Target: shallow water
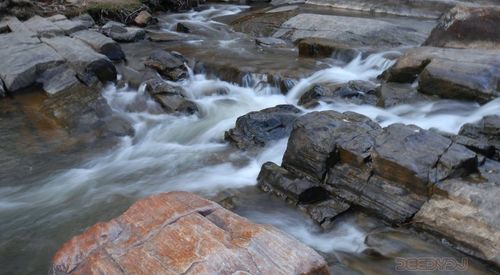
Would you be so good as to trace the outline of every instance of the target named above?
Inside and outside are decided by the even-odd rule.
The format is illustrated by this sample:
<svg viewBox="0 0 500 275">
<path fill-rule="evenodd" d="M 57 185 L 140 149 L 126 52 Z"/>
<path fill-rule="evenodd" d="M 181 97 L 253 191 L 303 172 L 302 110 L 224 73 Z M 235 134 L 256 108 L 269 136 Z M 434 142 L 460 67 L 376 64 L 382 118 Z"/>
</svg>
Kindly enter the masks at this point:
<svg viewBox="0 0 500 275">
<path fill-rule="evenodd" d="M 262 84 L 260 80 L 250 76 L 245 87 L 215 79 L 210 79 L 202 74 L 191 74 L 189 79 L 177 84 L 183 86 L 200 108 L 200 114 L 189 116 L 177 116 L 162 114 L 159 110 L 159 106 L 144 93 L 144 87 L 137 89 L 121 88 L 111 85 L 104 89 L 103 94 L 115 112 L 121 113 L 132 122 L 137 134 L 132 138 L 124 138 L 114 148 L 88 160 L 74 168 L 62 171 L 31 184 L 13 185 L 0 187 L 0 259 L 2 265 L 0 273 L 10 274 L 29 273 L 45 273 L 51 256 L 62 243 L 92 224 L 117 216 L 138 199 L 153 194 L 176 190 L 192 191 L 212 199 L 225 190 L 244 190 L 238 194 L 241 202 L 234 207 L 236 212 L 256 222 L 274 225 L 323 253 L 334 255 L 338 252 L 352 253 L 359 256 L 366 247 L 364 242 L 367 232 L 349 218 L 343 219 L 330 231 L 324 232 L 298 210 L 253 188 L 262 164 L 269 160 L 279 164 L 286 148 L 286 140 L 275 142 L 256 154 L 250 154 L 236 150 L 223 141 L 224 132 L 232 127 L 239 116 L 279 104 L 296 104 L 299 96 L 314 84 L 343 83 L 352 80 L 372 81 L 395 61 L 385 57 L 395 53 L 390 51 L 371 55 L 364 59 L 360 57 L 343 66 L 332 65 L 304 79 L 286 96 L 280 94 L 277 88 Z M 445 132 L 456 133 L 462 124 L 478 120 L 487 114 L 500 114 L 500 100 L 495 100 L 483 106 L 471 103 L 441 100 L 422 104 L 398 106 L 388 109 L 342 103 L 321 105 L 314 110 L 303 110 L 307 112 L 321 110 L 354 111 L 368 116 L 384 126 L 394 123 L 414 124 L 426 129 L 434 128 Z M 209 22 L 220 25 L 212 21 L 213 17 L 238 13 L 247 7 L 218 6 L 211 9 L 186 15 L 172 15 L 170 21 Z M 145 110 L 135 111 L 130 106 L 139 101 L 147 102 Z M 213 92 L 222 89 L 229 92 L 221 96 Z M 229 32 L 224 32 L 224 39 L 235 37 Z M 221 36 L 215 35 L 211 39 L 220 40 Z"/>
</svg>

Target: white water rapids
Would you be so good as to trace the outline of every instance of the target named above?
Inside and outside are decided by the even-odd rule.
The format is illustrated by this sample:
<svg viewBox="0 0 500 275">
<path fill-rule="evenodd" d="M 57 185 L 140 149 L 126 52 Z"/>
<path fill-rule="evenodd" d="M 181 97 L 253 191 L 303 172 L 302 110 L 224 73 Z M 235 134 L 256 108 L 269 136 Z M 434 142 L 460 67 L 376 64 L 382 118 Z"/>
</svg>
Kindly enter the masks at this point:
<svg viewBox="0 0 500 275">
<path fill-rule="evenodd" d="M 242 87 L 216 79 L 209 79 L 204 75 L 194 75 L 180 83 L 199 107 L 201 114 L 189 116 L 177 116 L 162 114 L 158 106 L 143 91 L 126 88 L 118 89 L 112 85 L 105 88 L 103 94 L 115 112 L 120 113 L 131 121 L 136 132 L 136 136 L 123 138 L 118 146 L 94 159 L 87 161 L 79 167 L 57 173 L 44 181 L 29 185 L 0 187 L 0 241 L 4 243 L 9 239 L 32 234 L 38 238 L 48 238 L 35 244 L 28 240 L 22 249 L 44 252 L 43 243 L 47 242 L 54 246 L 60 245 L 60 237 L 56 233 L 65 228 L 71 228 L 72 234 L 76 234 L 82 225 L 89 226 L 88 222 L 109 218 L 137 199 L 156 193 L 177 190 L 191 191 L 211 197 L 224 190 L 254 185 L 262 164 L 268 160 L 279 164 L 286 148 L 286 139 L 268 146 L 255 156 L 234 149 L 223 141 L 224 132 L 234 126 L 236 119 L 244 114 L 281 104 L 296 104 L 300 95 L 315 84 L 342 83 L 352 80 L 372 80 L 394 63 L 384 57 L 386 53 L 378 53 L 363 59 L 359 57 L 343 67 L 334 66 L 317 72 L 308 78 L 302 79 L 286 97 L 274 88 L 257 83 L 252 87 Z M 320 105 L 316 110 L 303 110 L 307 112 L 318 110 L 354 111 L 368 116 L 384 126 L 394 123 L 414 124 L 426 129 L 434 128 L 455 134 L 462 124 L 475 121 L 486 115 L 500 113 L 500 99 L 481 106 L 470 103 L 443 100 L 415 105 L 403 105 L 388 109 L 342 103 Z M 364 232 L 352 224 L 346 223 L 338 224 L 331 232 L 323 233 L 302 215 L 284 204 L 262 204 L 250 205 L 239 213 L 257 222 L 272 224 L 284 230 L 317 250 L 324 252 L 340 251 L 359 252 L 364 248 Z M 146 102 L 147 108 L 136 112 L 130 107 L 139 101 Z M 229 92 L 221 96 L 213 92 L 222 89 Z M 114 204 L 120 204 L 121 209 L 114 209 Z M 78 219 L 86 222 L 71 222 Z M 109 210 L 114 214 L 105 214 Z M 38 231 L 50 233 L 32 233 Z"/>
</svg>

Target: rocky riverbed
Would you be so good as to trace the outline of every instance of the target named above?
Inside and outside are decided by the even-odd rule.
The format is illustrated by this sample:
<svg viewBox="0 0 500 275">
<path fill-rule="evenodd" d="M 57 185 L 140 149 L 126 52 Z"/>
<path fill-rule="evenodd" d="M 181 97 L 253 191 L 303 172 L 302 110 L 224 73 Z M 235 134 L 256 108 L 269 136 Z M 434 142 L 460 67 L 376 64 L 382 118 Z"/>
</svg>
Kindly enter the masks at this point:
<svg viewBox="0 0 500 275">
<path fill-rule="evenodd" d="M 216 3 L 148 1 L 127 6 L 91 6 L 75 11 L 79 3 L 62 4 L 49 1 L 33 4 L 11 1 L 0 4 L 0 200 L 0 274 L 181 274 L 398 274 L 402 271 L 431 271 L 437 274 L 500 274 L 500 129 L 500 6 L 494 1 L 421 0 L 395 4 L 391 1 L 341 0 L 275 1 L 269 3 Z"/>
</svg>

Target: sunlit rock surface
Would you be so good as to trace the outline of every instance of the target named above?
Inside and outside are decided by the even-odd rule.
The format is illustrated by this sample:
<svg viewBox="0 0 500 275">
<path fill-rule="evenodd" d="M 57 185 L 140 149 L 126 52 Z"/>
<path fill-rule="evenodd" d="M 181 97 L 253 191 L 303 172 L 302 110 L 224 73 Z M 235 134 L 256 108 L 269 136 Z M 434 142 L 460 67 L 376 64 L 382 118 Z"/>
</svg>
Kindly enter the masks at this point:
<svg viewBox="0 0 500 275">
<path fill-rule="evenodd" d="M 326 263 L 322 257 L 313 250 L 287 235 L 270 226 L 257 225 L 223 208 L 217 204 L 190 193 L 180 192 L 172 192 L 149 197 L 137 202 L 119 217 L 108 222 L 96 224 L 80 235 L 73 238 L 62 246 L 54 256 L 51 270 L 51 274 L 329 274 Z"/>
</svg>

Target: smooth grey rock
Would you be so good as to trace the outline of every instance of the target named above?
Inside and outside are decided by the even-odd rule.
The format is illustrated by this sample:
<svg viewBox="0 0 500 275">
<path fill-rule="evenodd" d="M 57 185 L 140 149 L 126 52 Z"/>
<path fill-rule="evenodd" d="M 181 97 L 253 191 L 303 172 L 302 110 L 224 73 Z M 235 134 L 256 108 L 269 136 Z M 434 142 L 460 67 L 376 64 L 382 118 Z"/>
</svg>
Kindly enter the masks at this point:
<svg viewBox="0 0 500 275">
<path fill-rule="evenodd" d="M 82 41 L 91 47 L 96 51 L 106 56 L 112 60 L 120 60 L 125 59 L 125 55 L 120 46 L 120 45 L 110 38 L 96 31 L 92 30 L 83 30 L 74 33 L 70 36 Z"/>
<path fill-rule="evenodd" d="M 72 20 L 77 21 L 84 25 L 87 28 L 93 28 L 91 27 L 95 26 L 95 22 L 92 17 L 88 14 L 85 14 L 72 18 Z"/>
<path fill-rule="evenodd" d="M 87 29 L 87 27 L 79 21 L 75 21 L 69 20 L 65 19 L 67 20 L 63 20 L 55 21 L 54 24 L 62 30 L 63 30 L 66 35 L 69 35 L 75 32 Z"/>
<path fill-rule="evenodd" d="M 279 105 L 274 107 L 268 108 L 258 111 L 249 113 L 238 118 L 236 122 L 235 128 L 228 130 L 225 134 L 225 139 L 241 149 L 250 149 L 254 147 L 264 146 L 273 141 L 276 141 L 287 137 L 291 132 L 293 123 L 301 113 L 300 110 L 292 105 Z"/>
<path fill-rule="evenodd" d="M 64 15 L 60 14 L 56 14 L 56 15 L 51 16 L 47 18 L 49 21 L 54 22 L 66 20 L 69 19 Z"/>
<path fill-rule="evenodd" d="M 87 85 L 93 85 L 98 80 L 102 82 L 113 81 L 116 79 L 116 69 L 111 61 L 105 56 L 96 52 L 89 46 L 80 40 L 64 36 L 59 36 L 61 37 L 47 38 L 42 39 L 44 43 L 49 45 L 56 50 L 58 54 L 62 56 L 72 67 L 78 74 L 79 79 Z"/>
<path fill-rule="evenodd" d="M 313 14 L 304 13 L 295 16 L 283 23 L 280 29 L 273 34 L 273 37 L 289 39 L 295 42 L 301 39 L 310 37 L 319 38 L 325 38 L 354 47 L 361 47 L 369 45 L 374 48 L 381 47 L 393 47 L 405 45 L 419 45 L 426 40 L 427 35 L 416 29 L 405 27 L 399 27 L 398 25 L 377 19 L 354 17 Z"/>
<path fill-rule="evenodd" d="M 49 68 L 51 68 L 63 63 L 64 59 L 53 49 L 45 44 L 41 43 L 35 43 L 36 40 L 28 36 L 18 35 L 15 33 L 0 35 L 0 45 L 9 45 L 14 41 L 24 41 L 28 43 L 0 49 L 0 74 L 0 78 L 4 81 L 7 91 L 12 92 L 25 88 L 35 83 L 39 74 Z"/>
<path fill-rule="evenodd" d="M 53 22 L 45 18 L 35 15 L 28 20 L 24 22 L 24 25 L 29 29 L 35 33 L 40 37 L 51 37 L 59 35 L 64 35 L 64 31 Z"/>
<path fill-rule="evenodd" d="M 280 47 L 284 47 L 287 45 L 286 41 L 285 41 L 281 39 L 270 37 L 258 37 L 260 38 L 256 38 L 256 44 L 260 46 L 271 47 L 279 48 Z"/>
</svg>

